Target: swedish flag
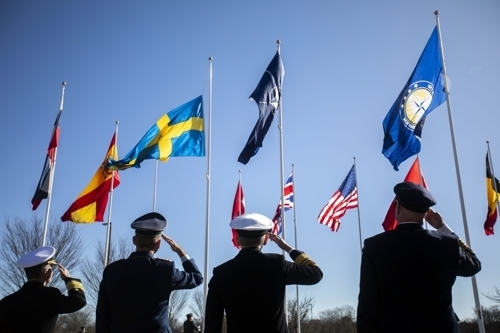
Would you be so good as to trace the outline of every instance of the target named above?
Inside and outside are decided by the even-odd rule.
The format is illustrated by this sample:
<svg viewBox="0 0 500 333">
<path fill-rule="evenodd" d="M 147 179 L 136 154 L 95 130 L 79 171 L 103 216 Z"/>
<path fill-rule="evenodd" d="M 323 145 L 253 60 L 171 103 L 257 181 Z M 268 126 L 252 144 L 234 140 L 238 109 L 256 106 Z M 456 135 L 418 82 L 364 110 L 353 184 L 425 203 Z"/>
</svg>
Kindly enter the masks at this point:
<svg viewBox="0 0 500 333">
<path fill-rule="evenodd" d="M 116 161 L 111 159 L 108 161 L 107 166 L 110 170 L 123 170 L 133 167 L 139 168 L 141 163 L 147 159 L 155 159 L 166 162 L 170 157 L 193 156 L 205 156 L 203 107 L 202 96 L 200 96 L 174 109 L 161 117 L 148 131 L 134 148 L 121 160 Z"/>
</svg>

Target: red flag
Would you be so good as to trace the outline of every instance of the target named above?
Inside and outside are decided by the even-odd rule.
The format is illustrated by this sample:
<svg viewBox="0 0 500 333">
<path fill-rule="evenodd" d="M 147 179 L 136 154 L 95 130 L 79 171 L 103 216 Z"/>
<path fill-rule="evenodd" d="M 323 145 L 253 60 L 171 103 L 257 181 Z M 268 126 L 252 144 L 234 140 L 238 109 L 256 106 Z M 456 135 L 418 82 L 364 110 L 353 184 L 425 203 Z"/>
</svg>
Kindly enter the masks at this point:
<svg viewBox="0 0 500 333">
<path fill-rule="evenodd" d="M 419 161 L 418 156 L 414 162 L 409 171 L 403 182 L 409 182 L 413 183 L 418 184 L 426 188 L 427 186 L 425 179 L 420 169 Z M 395 217 L 396 198 L 395 197 L 389 208 L 385 218 L 382 224 L 385 231 L 394 230 L 397 224 Z"/>
<path fill-rule="evenodd" d="M 240 215 L 244 214 L 245 212 L 245 203 L 244 196 L 241 184 L 239 181 L 237 187 L 233 204 L 231 219 L 233 219 Z M 236 231 L 232 228 L 232 239 L 233 245 L 237 248 L 239 248 L 239 244 L 237 242 L 237 235 Z"/>
<path fill-rule="evenodd" d="M 488 211 L 486 220 L 484 224 L 484 229 L 487 236 L 494 234 L 494 226 L 496 222 L 498 214 L 497 210 L 498 198 L 499 200 L 500 181 L 495 177 L 493 177 L 490 166 L 488 155 L 487 154 L 486 161 L 486 173 L 487 193 Z"/>
</svg>

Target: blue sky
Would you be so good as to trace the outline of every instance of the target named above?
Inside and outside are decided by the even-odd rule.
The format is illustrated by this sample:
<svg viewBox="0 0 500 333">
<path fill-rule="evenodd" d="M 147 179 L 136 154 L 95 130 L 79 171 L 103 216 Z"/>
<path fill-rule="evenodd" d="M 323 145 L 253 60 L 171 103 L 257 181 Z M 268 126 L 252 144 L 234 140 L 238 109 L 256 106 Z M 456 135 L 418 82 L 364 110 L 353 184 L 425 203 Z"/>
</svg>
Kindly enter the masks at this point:
<svg viewBox="0 0 500 333">
<path fill-rule="evenodd" d="M 283 88 L 283 111 L 285 178 L 295 163 L 298 246 L 319 263 L 325 276 L 318 285 L 301 288 L 301 293 L 316 297 L 314 313 L 346 304 L 357 306 L 360 258 L 357 212 L 349 210 L 336 234 L 316 221 L 317 215 L 349 171 L 356 156 L 363 239 L 382 232 L 381 223 L 393 197 L 392 187 L 404 178 L 414 158 L 405 161 L 396 173 L 382 153 L 382 121 L 411 73 L 435 25 L 434 10 L 439 9 L 447 70 L 451 85 L 451 105 L 472 248 L 484 264 L 477 278 L 480 293 L 487 293 L 500 284 L 499 235 L 486 237 L 482 227 L 486 214 L 485 164 L 486 140 L 490 141 L 494 166 L 500 171 L 500 142 L 498 138 L 498 97 L 500 70 L 500 2 L 491 0 L 473 1 L 296 1 L 105 1 L 65 1 L 37 2 L 7 0 L 0 2 L 0 140 L 5 161 L 0 167 L 4 189 L 0 194 L 0 213 L 5 216 L 31 217 L 31 199 L 39 178 L 51 130 L 58 108 L 62 80 L 67 84 L 53 192 L 51 216 L 60 216 L 80 193 L 101 163 L 115 127 L 115 120 L 120 120 L 118 143 L 120 158 L 128 152 L 161 115 L 203 93 L 208 114 L 208 56 L 213 57 L 212 178 L 209 260 L 209 269 L 235 256 L 228 225 L 240 168 L 247 210 L 272 216 L 280 197 L 279 138 L 276 119 L 259 153 L 245 166 L 236 161 L 258 116 L 257 105 L 248 99 L 276 50 L 276 39 L 280 39 L 285 73 Z M 203 269 L 205 244 L 206 158 L 176 158 L 159 165 L 157 210 L 170 221 L 166 233 L 178 241 Z M 429 114 L 423 131 L 421 165 L 428 184 L 438 202 L 436 208 L 458 235 L 465 239 L 456 178 L 447 110 L 445 103 Z M 131 221 L 152 210 L 154 161 L 145 161 L 140 169 L 121 171 L 122 184 L 116 189 L 113 201 L 113 237 L 132 237 Z M 474 303 L 470 279 L 458 278 L 453 291 L 455 309 L 459 317 L 471 316 Z M 98 239 L 104 240 L 106 229 L 98 224 L 81 226 L 90 256 Z M 293 240 L 292 212 L 287 213 L 286 239 Z M 164 243 L 158 256 L 179 260 Z M 265 252 L 279 252 L 275 244 L 266 245 Z M 36 213 L 44 215 L 45 200 Z M 482 295 L 481 303 L 487 306 L 492 304 Z"/>
</svg>

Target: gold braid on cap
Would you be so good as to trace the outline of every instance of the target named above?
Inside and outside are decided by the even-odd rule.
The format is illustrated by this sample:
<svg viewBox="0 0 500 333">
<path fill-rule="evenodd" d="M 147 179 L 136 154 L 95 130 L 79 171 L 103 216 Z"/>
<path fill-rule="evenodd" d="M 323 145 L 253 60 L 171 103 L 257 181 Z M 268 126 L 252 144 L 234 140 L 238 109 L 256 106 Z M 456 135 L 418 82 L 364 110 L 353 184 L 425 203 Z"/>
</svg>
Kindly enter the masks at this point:
<svg viewBox="0 0 500 333">
<path fill-rule="evenodd" d="M 306 254 L 302 253 L 300 255 L 296 257 L 294 261 L 297 265 L 306 266 L 317 266 L 317 264 L 310 258 L 306 255 Z"/>
</svg>

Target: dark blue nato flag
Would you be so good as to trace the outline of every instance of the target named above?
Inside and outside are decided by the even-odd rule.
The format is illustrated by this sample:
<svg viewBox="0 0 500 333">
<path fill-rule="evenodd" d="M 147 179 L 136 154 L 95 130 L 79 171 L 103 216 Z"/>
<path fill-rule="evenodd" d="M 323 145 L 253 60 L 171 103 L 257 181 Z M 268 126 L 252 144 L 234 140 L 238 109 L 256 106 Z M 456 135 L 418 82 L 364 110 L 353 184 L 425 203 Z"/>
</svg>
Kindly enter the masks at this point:
<svg viewBox="0 0 500 333">
<path fill-rule="evenodd" d="M 412 74 L 390 110 L 383 121 L 384 137 L 383 148 L 382 152 L 389 160 L 395 170 L 398 170 L 398 166 L 404 161 L 410 157 L 420 152 L 421 146 L 420 142 L 423 125 L 427 115 L 446 100 L 446 96 L 443 83 L 444 78 L 440 50 L 438 32 L 435 27 L 430 38 Z"/>
<path fill-rule="evenodd" d="M 243 164 L 247 164 L 251 158 L 256 154 L 262 145 L 264 139 L 273 121 L 275 113 L 279 106 L 281 99 L 281 90 L 284 74 L 284 67 L 278 50 L 264 73 L 252 95 L 249 98 L 257 103 L 259 110 L 259 117 L 251 133 L 245 146 L 239 156 L 238 161 Z"/>
</svg>

